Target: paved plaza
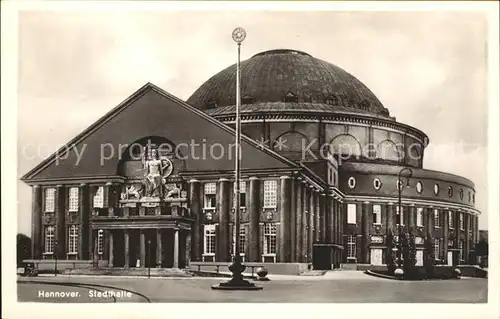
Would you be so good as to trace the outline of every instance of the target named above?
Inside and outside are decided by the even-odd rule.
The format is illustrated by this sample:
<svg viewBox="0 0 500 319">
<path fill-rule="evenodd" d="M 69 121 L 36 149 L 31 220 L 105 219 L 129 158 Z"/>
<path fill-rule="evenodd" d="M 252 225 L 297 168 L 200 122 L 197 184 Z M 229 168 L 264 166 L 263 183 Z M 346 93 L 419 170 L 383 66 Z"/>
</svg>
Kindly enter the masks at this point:
<svg viewBox="0 0 500 319">
<path fill-rule="evenodd" d="M 343 272 L 329 272 L 323 276 L 308 277 L 304 276 L 270 276 L 271 282 L 257 282 L 265 288 L 260 291 L 212 291 L 211 286 L 227 279 L 202 277 L 184 278 L 153 278 L 123 277 L 45 276 L 30 278 L 18 278 L 18 300 L 34 302 L 265 302 L 284 303 L 288 302 L 305 303 L 386 303 L 487 303 L 487 280 L 478 278 L 463 278 L 459 280 L 418 281 L 412 282 L 388 280 L 370 276 L 358 271 L 345 271 Z M 124 296 L 115 297 L 101 293 L 105 291 L 117 292 L 125 288 Z M 65 293 L 64 296 L 54 297 L 54 292 Z"/>
</svg>

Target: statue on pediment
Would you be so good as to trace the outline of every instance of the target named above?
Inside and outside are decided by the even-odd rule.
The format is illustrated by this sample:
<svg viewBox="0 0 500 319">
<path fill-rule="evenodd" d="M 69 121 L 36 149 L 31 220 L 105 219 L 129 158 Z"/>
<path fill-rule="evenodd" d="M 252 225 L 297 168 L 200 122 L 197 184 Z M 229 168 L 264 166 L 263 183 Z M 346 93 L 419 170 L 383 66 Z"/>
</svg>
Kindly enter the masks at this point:
<svg viewBox="0 0 500 319">
<path fill-rule="evenodd" d="M 145 147 L 142 158 L 143 166 L 145 170 L 145 176 L 142 181 L 144 191 L 143 196 L 149 198 L 162 198 L 164 193 L 163 194 L 164 185 L 166 182 L 166 178 L 172 173 L 173 169 L 173 165 L 171 161 L 166 158 L 160 159 L 158 155 L 158 151 L 155 149 L 151 149 L 149 155 Z"/>
</svg>

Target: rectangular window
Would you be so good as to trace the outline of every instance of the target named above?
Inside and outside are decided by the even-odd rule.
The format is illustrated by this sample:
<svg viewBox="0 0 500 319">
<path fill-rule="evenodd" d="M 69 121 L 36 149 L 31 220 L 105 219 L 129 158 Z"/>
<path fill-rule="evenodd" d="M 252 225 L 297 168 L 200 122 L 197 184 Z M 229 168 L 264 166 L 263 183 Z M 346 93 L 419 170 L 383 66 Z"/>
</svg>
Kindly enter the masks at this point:
<svg viewBox="0 0 500 319">
<path fill-rule="evenodd" d="M 240 208 L 244 208 L 246 205 L 246 182 L 244 181 L 240 181 Z M 236 198 L 237 197 L 233 196 L 233 205 L 235 208 L 236 204 Z M 234 187 L 234 191 L 233 194 L 237 193 L 236 192 L 236 183 L 233 183 Z"/>
<path fill-rule="evenodd" d="M 277 234 L 276 229 L 277 228 L 275 223 L 268 223 L 264 224 L 264 254 L 267 255 L 274 255 L 276 254 L 277 246 L 276 238 Z"/>
<path fill-rule="evenodd" d="M 47 213 L 50 213 L 55 212 L 55 188 L 47 188 L 45 191 L 45 210 L 43 210 Z"/>
<path fill-rule="evenodd" d="M 69 228 L 69 238 L 68 253 L 71 254 L 77 254 L 78 250 L 78 226 L 74 225 L 71 225 Z"/>
<path fill-rule="evenodd" d="M 434 209 L 434 228 L 440 228 L 440 220 L 439 211 L 436 209 Z"/>
<path fill-rule="evenodd" d="M 103 230 L 99 230 L 98 232 L 97 241 L 97 251 L 98 255 L 103 255 L 104 239 L 104 232 Z"/>
<path fill-rule="evenodd" d="M 267 180 L 265 181 L 264 182 L 264 207 L 273 208 L 277 207 L 277 181 L 273 180 Z"/>
<path fill-rule="evenodd" d="M 404 209 L 401 210 L 401 215 L 400 212 L 399 206 L 396 206 L 396 217 L 397 225 L 404 225 Z"/>
<path fill-rule="evenodd" d="M 423 227 L 423 208 L 417 208 L 417 212 L 416 221 L 418 227 Z"/>
<path fill-rule="evenodd" d="M 424 242 L 424 238 L 422 237 L 415 237 L 415 244 L 423 244 Z"/>
<path fill-rule="evenodd" d="M 204 254 L 207 255 L 215 255 L 216 248 L 215 244 L 216 236 L 216 228 L 215 224 L 210 224 L 212 225 L 204 225 Z"/>
<path fill-rule="evenodd" d="M 460 220 L 459 221 L 460 225 L 460 229 L 463 230 L 464 230 L 464 214 L 462 213 L 461 212 L 459 216 Z"/>
<path fill-rule="evenodd" d="M 204 208 L 207 209 L 215 209 L 216 205 L 216 183 L 205 183 L 204 186 Z"/>
<path fill-rule="evenodd" d="M 347 223 L 350 224 L 356 224 L 356 204 L 348 204 L 347 207 Z"/>
<path fill-rule="evenodd" d="M 434 250 L 435 260 L 439 260 L 440 258 L 440 240 L 437 238 L 435 238 L 434 241 Z"/>
<path fill-rule="evenodd" d="M 349 235 L 348 237 L 347 244 L 347 258 L 350 259 L 356 259 L 356 238 L 353 236 Z"/>
<path fill-rule="evenodd" d="M 77 212 L 79 207 L 78 208 L 79 204 L 78 202 L 79 200 L 79 191 L 78 187 L 73 187 L 69 188 L 69 211 L 72 212 Z"/>
<path fill-rule="evenodd" d="M 449 229 L 454 229 L 454 219 L 453 217 L 454 215 L 452 211 L 448 211 L 448 223 Z"/>
<path fill-rule="evenodd" d="M 245 225 L 240 224 L 239 240 L 240 246 L 240 251 L 239 249 L 240 255 L 244 255 L 245 253 L 245 248 L 246 234 L 246 230 L 244 226 Z M 236 249 L 236 239 L 235 232 L 233 232 L 233 239 L 232 237 L 233 243 L 233 248 L 232 250 L 233 256 Z M 234 229 L 234 224 L 233 227 Z"/>
<path fill-rule="evenodd" d="M 103 208 L 104 206 L 104 188 L 105 187 L 102 186 L 98 187 L 97 191 L 93 198 L 93 207 L 96 208 Z"/>
<path fill-rule="evenodd" d="M 381 205 L 373 205 L 373 223 L 376 224 L 381 224 Z"/>
<path fill-rule="evenodd" d="M 45 229 L 45 253 L 51 254 L 49 253 L 54 253 L 54 227 L 52 226 L 47 226 Z"/>
</svg>

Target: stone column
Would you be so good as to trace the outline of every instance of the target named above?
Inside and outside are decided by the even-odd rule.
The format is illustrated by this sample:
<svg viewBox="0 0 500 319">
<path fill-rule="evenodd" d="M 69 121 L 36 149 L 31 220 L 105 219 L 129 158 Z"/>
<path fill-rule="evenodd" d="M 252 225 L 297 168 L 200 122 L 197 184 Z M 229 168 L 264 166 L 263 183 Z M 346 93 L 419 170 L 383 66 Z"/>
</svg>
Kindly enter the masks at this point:
<svg viewBox="0 0 500 319">
<path fill-rule="evenodd" d="M 295 206 L 296 200 L 296 189 L 295 184 L 296 186 L 297 181 L 293 176 L 291 180 L 290 191 L 290 220 L 289 234 L 290 238 L 290 262 L 296 262 L 296 243 L 297 239 L 296 232 L 297 227 L 296 222 L 296 204 Z"/>
<path fill-rule="evenodd" d="M 93 241 L 91 237 L 92 231 L 90 225 L 90 216 L 91 212 L 90 207 L 90 197 L 89 188 L 87 184 L 82 183 L 80 186 L 79 199 L 80 205 L 79 209 L 80 219 L 81 223 L 80 228 L 81 239 L 79 241 L 79 259 L 91 259 L 91 254 L 92 252 L 91 247 L 86 244 Z"/>
<path fill-rule="evenodd" d="M 335 221 L 335 243 L 341 245 L 343 244 L 342 235 L 342 228 L 343 230 L 341 218 L 342 216 L 342 205 L 340 201 L 339 200 L 341 199 L 335 199 L 334 202 L 336 208 Z"/>
<path fill-rule="evenodd" d="M 393 220 L 394 214 L 394 207 L 393 203 L 387 203 L 385 206 L 384 204 L 386 216 L 386 230 L 388 235 L 389 231 L 393 231 L 394 224 L 394 218 Z M 393 235 L 395 235 L 394 232 L 393 233 Z"/>
<path fill-rule="evenodd" d="M 218 243 L 218 247 L 217 251 L 216 256 L 217 261 L 221 261 L 228 262 L 231 260 L 230 249 L 229 226 L 230 199 L 230 192 L 231 190 L 229 180 L 222 177 L 219 181 L 218 201 L 217 205 L 219 210 L 219 224 Z"/>
<path fill-rule="evenodd" d="M 327 223 L 326 216 L 326 197 L 325 193 L 321 193 L 320 196 L 320 228 L 321 232 L 320 239 L 323 243 L 327 241 L 326 226 L 326 221 Z"/>
<path fill-rule="evenodd" d="M 249 251 L 248 262 L 258 262 L 260 255 L 260 248 L 259 227 L 260 205 L 260 180 L 256 177 L 249 177 L 249 205 L 248 209 L 249 223 L 249 232 L 248 236 L 249 244 Z"/>
<path fill-rule="evenodd" d="M 363 202 L 362 207 L 362 250 L 361 248 L 362 256 L 362 262 L 366 264 L 370 262 L 369 259 L 369 246 L 370 240 L 369 235 L 370 229 L 371 211 L 371 207 L 369 202 Z"/>
<path fill-rule="evenodd" d="M 185 268 L 189 268 L 191 252 L 191 233 L 188 231 L 186 231 L 186 237 L 185 244 L 186 242 L 185 257 Z"/>
<path fill-rule="evenodd" d="M 56 197 L 57 231 L 57 249 L 56 254 L 57 252 L 57 258 L 61 260 L 66 258 L 66 236 L 67 230 L 65 222 L 66 210 L 65 212 L 66 194 L 65 187 L 62 185 L 57 185 L 56 193 Z"/>
<path fill-rule="evenodd" d="M 192 225 L 192 242 L 191 259 L 194 261 L 201 261 L 202 259 L 203 242 L 204 238 L 203 233 L 203 226 L 202 203 L 202 190 L 200 181 L 193 179 L 189 181 L 190 188 L 189 195 L 190 214 L 194 221 Z"/>
<path fill-rule="evenodd" d="M 465 212 L 464 215 L 464 223 L 465 239 L 464 243 L 465 247 L 464 246 L 465 254 L 464 258 L 466 265 L 470 264 L 469 257 L 471 248 L 470 245 L 469 230 L 470 232 L 470 221 L 469 217 L 470 217 L 469 213 Z"/>
<path fill-rule="evenodd" d="M 328 218 L 328 234 L 329 242 L 334 243 L 335 243 L 336 238 L 335 227 L 335 216 L 337 208 L 335 205 L 335 201 L 333 196 L 329 196 L 327 197 L 328 203 L 328 212 L 327 210 Z"/>
<path fill-rule="evenodd" d="M 297 262 L 302 262 L 303 260 L 302 248 L 303 238 L 302 236 L 303 232 L 303 186 L 301 181 L 297 180 L 295 187 L 296 197 L 295 195 L 296 214 L 295 219 L 296 217 L 296 228 L 292 236 L 296 236 L 295 260 Z"/>
<path fill-rule="evenodd" d="M 425 208 L 426 214 L 426 237 L 432 237 L 433 229 L 433 225 L 434 221 L 433 217 L 434 215 L 434 211 L 432 207 L 427 207 L 429 208 Z"/>
<path fill-rule="evenodd" d="M 302 205 L 303 209 L 302 220 L 302 243 L 301 247 L 302 255 L 302 262 L 307 262 L 308 260 L 308 221 L 309 199 L 309 194 L 308 189 L 306 184 L 303 185 L 302 197 L 303 201 Z"/>
<path fill-rule="evenodd" d="M 315 223 L 315 241 L 318 242 L 320 241 L 321 235 L 321 216 L 320 203 L 320 199 L 319 192 L 316 192 L 315 195 L 316 200 L 315 201 L 315 218 L 316 216 Z"/>
<path fill-rule="evenodd" d="M 444 214 L 443 223 L 443 240 L 444 244 L 443 246 L 444 254 L 444 258 L 445 264 L 447 264 L 448 252 L 449 229 L 449 218 L 447 210 L 442 210 L 442 214 Z"/>
<path fill-rule="evenodd" d="M 308 223 L 309 223 L 308 244 L 308 258 L 309 262 L 312 262 L 312 256 L 314 237 L 314 232 L 315 224 L 314 226 L 315 214 L 315 192 L 314 188 L 311 188 L 310 191 L 309 212 L 309 219 Z"/>
<path fill-rule="evenodd" d="M 173 268 L 179 268 L 179 231 L 180 230 L 176 229 L 174 231 L 174 253 Z"/>
<path fill-rule="evenodd" d="M 143 229 L 141 229 L 140 232 L 140 267 L 143 268 L 145 267 L 146 251 L 146 249 L 145 234 Z"/>
<path fill-rule="evenodd" d="M 415 222 L 416 216 L 416 208 L 414 204 L 413 204 L 408 207 L 408 215 L 409 213 L 408 220 L 408 225 L 410 228 L 414 228 L 416 224 L 416 220 Z"/>
<path fill-rule="evenodd" d="M 38 185 L 34 185 L 32 188 L 32 222 L 31 239 L 32 237 L 31 246 L 31 259 L 42 259 L 42 245 L 43 241 L 42 236 L 42 216 L 43 212 L 42 200 L 42 188 Z"/>
<path fill-rule="evenodd" d="M 110 229 L 110 231 L 108 231 L 109 251 L 109 258 L 108 262 L 109 268 L 113 268 L 114 264 L 114 250 L 113 233 Z"/>
<path fill-rule="evenodd" d="M 162 229 L 158 228 L 157 230 L 156 228 L 156 266 L 157 268 L 161 268 L 162 267 L 163 255 L 162 240 L 163 238 L 162 233 Z M 190 248 L 189 251 L 190 253 Z"/>
<path fill-rule="evenodd" d="M 280 222 L 280 238 L 279 243 L 280 247 L 279 262 L 290 262 L 291 257 L 290 246 L 290 225 L 291 197 L 291 178 L 288 176 L 281 176 L 280 179 L 281 184 L 280 187 L 280 204 L 279 208 Z"/>
<path fill-rule="evenodd" d="M 129 250 L 130 245 L 129 230 L 125 229 L 124 230 L 124 268 L 129 268 L 130 264 L 130 258 L 129 254 L 130 248 Z"/>
</svg>

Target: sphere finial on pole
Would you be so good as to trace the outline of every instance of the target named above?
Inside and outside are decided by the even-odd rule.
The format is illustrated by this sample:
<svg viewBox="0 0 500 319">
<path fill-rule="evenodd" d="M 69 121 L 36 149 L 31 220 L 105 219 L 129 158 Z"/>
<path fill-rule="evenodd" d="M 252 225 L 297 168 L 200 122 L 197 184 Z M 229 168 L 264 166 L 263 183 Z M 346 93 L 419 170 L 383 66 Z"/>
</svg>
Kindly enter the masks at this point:
<svg viewBox="0 0 500 319">
<path fill-rule="evenodd" d="M 243 42 L 246 37 L 246 32 L 243 28 L 239 27 L 238 27 L 233 31 L 232 36 L 233 39 L 236 43 L 240 44 Z"/>
</svg>

